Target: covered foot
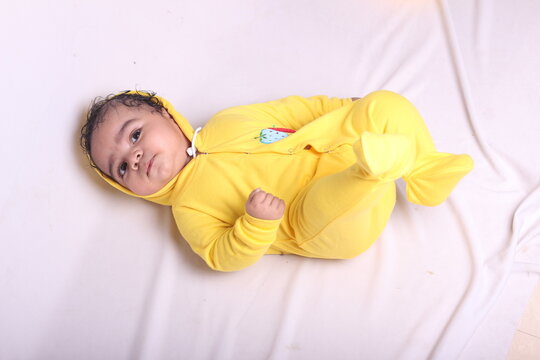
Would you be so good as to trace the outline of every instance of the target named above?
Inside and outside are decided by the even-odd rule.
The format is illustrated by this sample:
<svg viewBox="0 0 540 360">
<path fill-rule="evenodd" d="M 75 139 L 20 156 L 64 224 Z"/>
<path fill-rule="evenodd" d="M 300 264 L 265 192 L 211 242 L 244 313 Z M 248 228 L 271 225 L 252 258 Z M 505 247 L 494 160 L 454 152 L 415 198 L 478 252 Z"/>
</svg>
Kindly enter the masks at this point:
<svg viewBox="0 0 540 360">
<path fill-rule="evenodd" d="M 378 134 L 367 132 L 361 134 L 359 140 L 353 144 L 353 149 L 357 157 L 357 161 L 360 166 L 363 176 L 367 179 L 376 179 L 386 181 L 393 181 L 407 174 L 411 169 L 414 163 L 416 155 L 415 146 L 412 140 L 409 136 L 400 134 Z"/>
<path fill-rule="evenodd" d="M 407 184 L 406 191 L 408 200 L 416 204 L 427 206 L 435 206 L 445 201 L 459 181 L 468 173 L 473 169 L 473 161 L 471 157 L 467 155 L 458 155 L 436 152 L 420 155 L 410 173 L 403 177 Z"/>
</svg>

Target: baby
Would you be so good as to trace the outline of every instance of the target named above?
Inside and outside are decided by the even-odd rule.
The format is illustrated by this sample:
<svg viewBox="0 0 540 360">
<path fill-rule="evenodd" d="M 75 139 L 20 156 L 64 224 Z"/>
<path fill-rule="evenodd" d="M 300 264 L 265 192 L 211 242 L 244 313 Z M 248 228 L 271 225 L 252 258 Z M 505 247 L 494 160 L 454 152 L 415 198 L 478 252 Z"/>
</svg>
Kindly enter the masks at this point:
<svg viewBox="0 0 540 360">
<path fill-rule="evenodd" d="M 165 100 L 149 92 L 129 91 L 94 101 L 81 132 L 81 145 L 98 173 L 111 185 L 128 194 L 171 207 L 179 231 L 194 251 L 214 270 L 235 271 L 253 264 L 265 254 L 295 254 L 308 257 L 335 259 L 352 258 L 365 251 L 381 234 L 395 205 L 396 195 L 395 179 L 404 177 L 408 201 L 432 207 L 444 201 L 461 178 L 473 168 L 470 156 L 437 152 L 423 120 L 413 105 L 402 96 L 388 91 L 376 91 L 363 98 L 289 97 L 276 101 L 227 109 L 213 116 L 204 128 L 196 129 Z"/>
</svg>

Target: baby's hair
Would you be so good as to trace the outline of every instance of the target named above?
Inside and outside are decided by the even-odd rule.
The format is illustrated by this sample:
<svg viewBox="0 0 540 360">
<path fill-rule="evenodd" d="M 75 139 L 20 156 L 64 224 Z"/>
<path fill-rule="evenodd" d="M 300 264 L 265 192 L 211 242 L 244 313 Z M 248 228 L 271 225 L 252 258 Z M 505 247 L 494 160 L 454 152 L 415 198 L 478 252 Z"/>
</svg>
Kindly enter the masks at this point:
<svg viewBox="0 0 540 360">
<path fill-rule="evenodd" d="M 96 97 L 92 102 L 89 110 L 87 114 L 86 122 L 81 129 L 80 144 L 83 150 L 88 156 L 92 167 L 96 167 L 91 157 L 91 142 L 93 134 L 98 125 L 104 121 L 105 116 L 110 109 L 118 105 L 123 105 L 129 107 L 138 107 L 146 105 L 150 106 L 152 110 L 161 112 L 164 108 L 162 102 L 156 97 L 156 93 L 151 91 L 142 91 L 130 92 L 129 90 L 118 94 L 111 94 L 105 97 Z"/>
</svg>

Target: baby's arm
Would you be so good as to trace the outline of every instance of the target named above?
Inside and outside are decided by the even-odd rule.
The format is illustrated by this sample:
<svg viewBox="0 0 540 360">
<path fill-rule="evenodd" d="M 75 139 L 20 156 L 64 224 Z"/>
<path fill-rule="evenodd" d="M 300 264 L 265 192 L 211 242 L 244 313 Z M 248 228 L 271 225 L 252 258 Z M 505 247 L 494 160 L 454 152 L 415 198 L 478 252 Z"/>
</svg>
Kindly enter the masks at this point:
<svg viewBox="0 0 540 360">
<path fill-rule="evenodd" d="M 272 114 L 275 122 L 281 122 L 281 126 L 298 130 L 312 121 L 326 114 L 351 103 L 354 100 L 350 98 L 342 98 L 323 96 L 302 97 L 300 96 L 290 96 L 282 99 L 265 103 L 259 105 L 266 114 Z"/>
<path fill-rule="evenodd" d="M 246 212 L 253 217 L 265 220 L 275 220 L 279 219 L 283 216 L 285 208 L 285 202 L 269 193 L 267 193 L 258 188 L 256 189 L 250 194 L 246 204 Z"/>
<path fill-rule="evenodd" d="M 216 114 L 215 118 L 229 123 L 233 121 L 251 121 L 255 119 L 278 127 L 282 127 L 297 130 L 325 114 L 350 104 L 359 98 L 342 98 L 323 96 L 304 97 L 298 96 L 291 96 L 277 100 L 263 103 L 233 107 L 222 111 Z"/>
<path fill-rule="evenodd" d="M 261 190 L 254 191 L 249 195 L 244 214 L 231 224 L 217 218 L 207 211 L 203 212 L 189 207 L 173 207 L 173 214 L 181 234 L 191 247 L 194 252 L 201 256 L 210 268 L 221 271 L 234 271 L 242 269 L 255 263 L 265 254 L 276 239 L 278 231 L 284 211 L 285 205 L 283 201 Z"/>
</svg>

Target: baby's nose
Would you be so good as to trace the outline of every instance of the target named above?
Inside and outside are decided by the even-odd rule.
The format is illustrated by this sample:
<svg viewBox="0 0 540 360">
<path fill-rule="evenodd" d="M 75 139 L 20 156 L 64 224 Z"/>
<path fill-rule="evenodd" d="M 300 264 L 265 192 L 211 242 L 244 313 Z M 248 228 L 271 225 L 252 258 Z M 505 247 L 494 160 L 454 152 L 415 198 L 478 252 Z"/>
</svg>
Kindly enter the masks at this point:
<svg viewBox="0 0 540 360">
<path fill-rule="evenodd" d="M 142 156 L 142 152 L 140 151 L 136 151 L 134 155 L 133 160 L 131 165 L 132 167 L 132 169 L 137 170 L 138 168 L 139 162 Z"/>
</svg>

